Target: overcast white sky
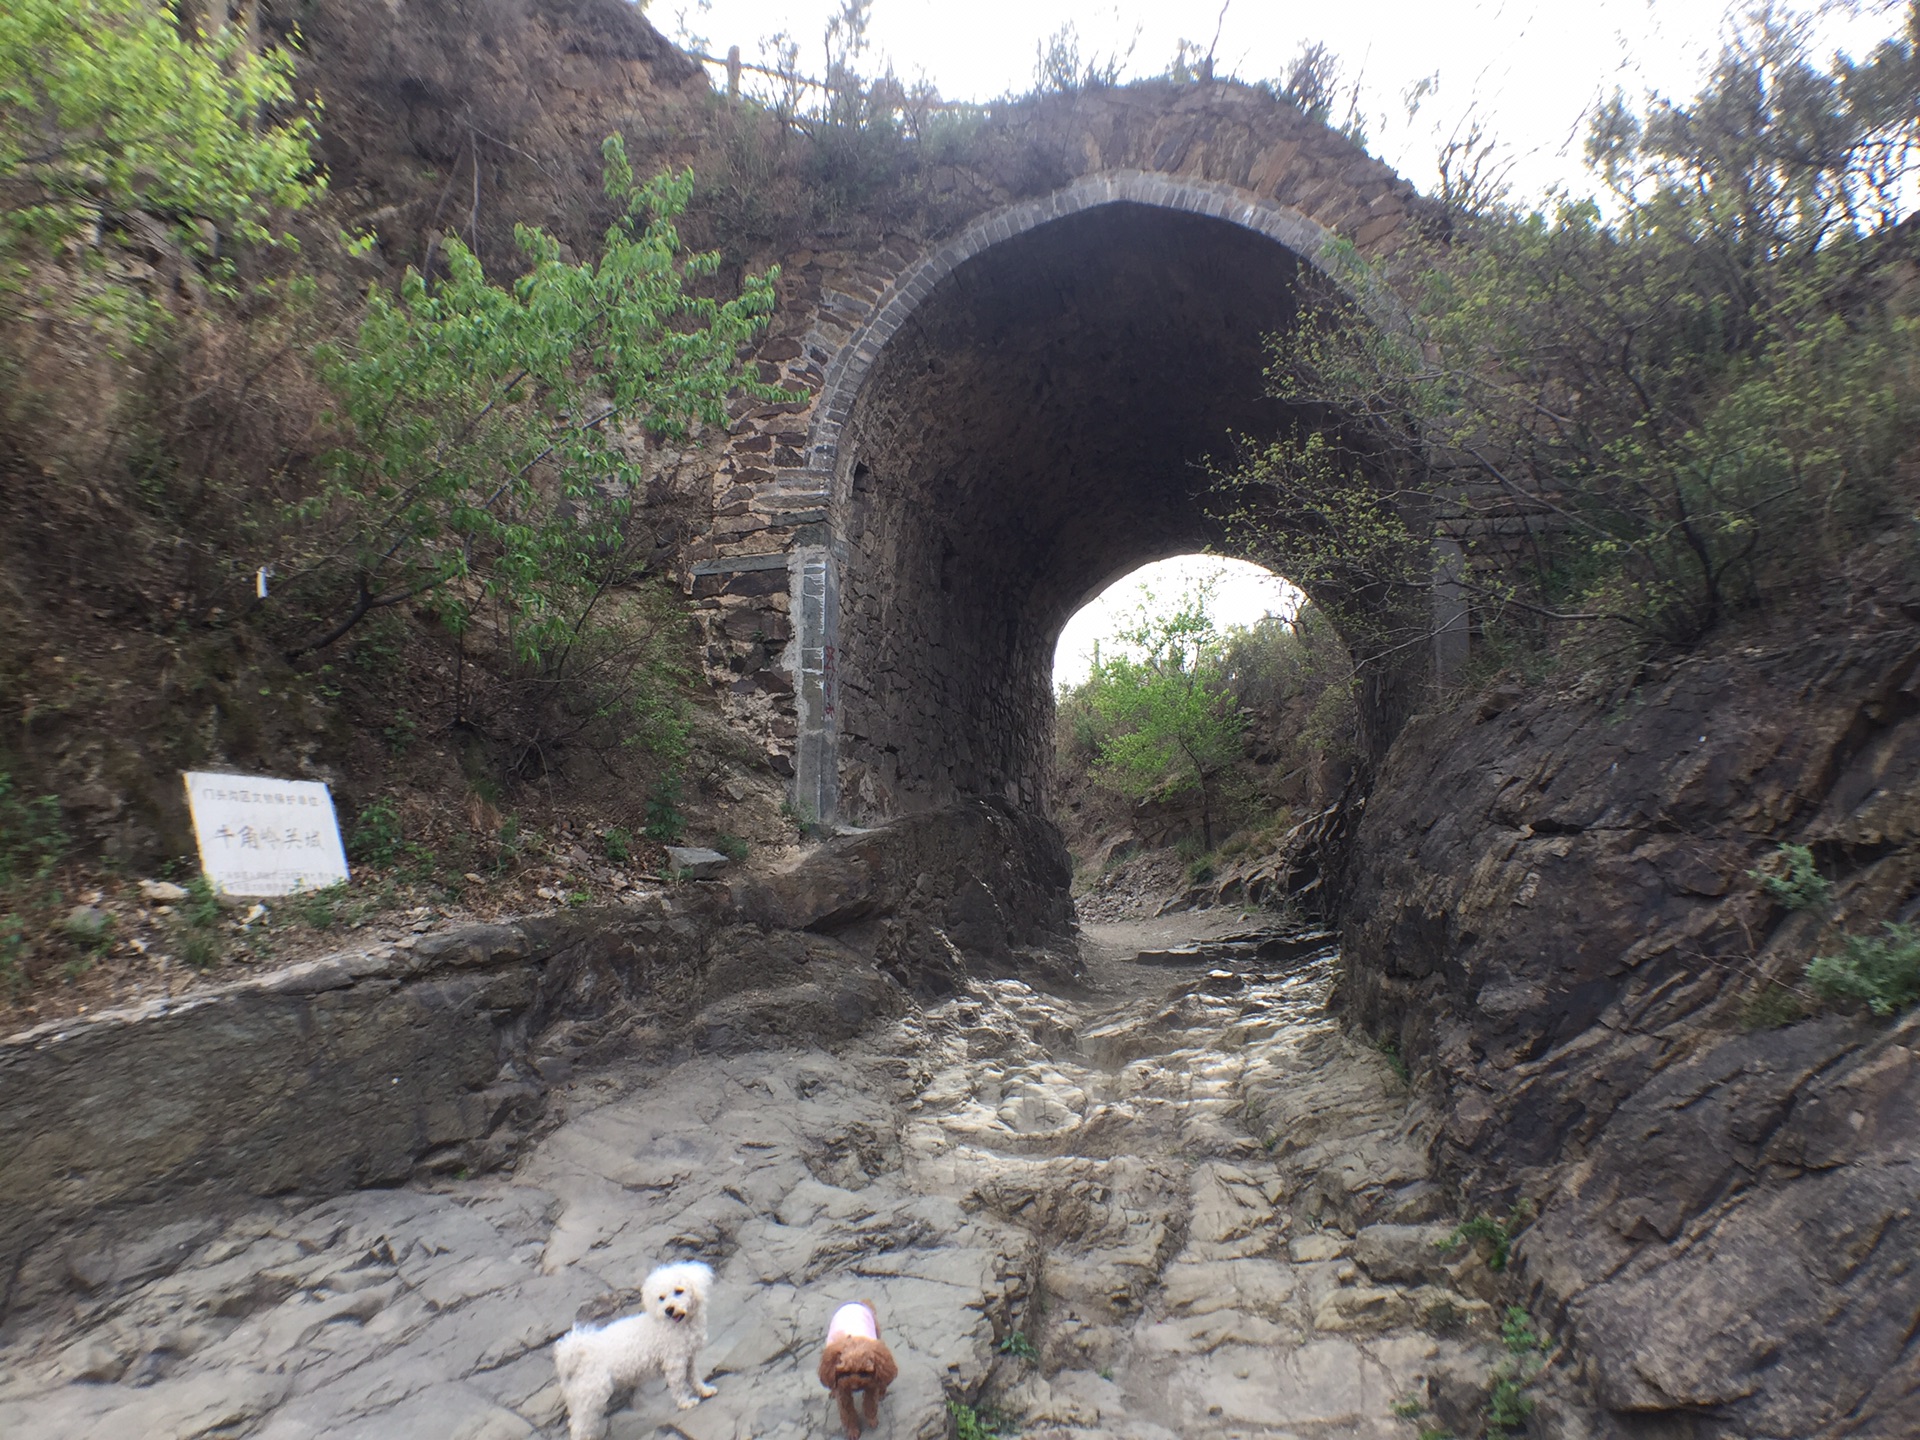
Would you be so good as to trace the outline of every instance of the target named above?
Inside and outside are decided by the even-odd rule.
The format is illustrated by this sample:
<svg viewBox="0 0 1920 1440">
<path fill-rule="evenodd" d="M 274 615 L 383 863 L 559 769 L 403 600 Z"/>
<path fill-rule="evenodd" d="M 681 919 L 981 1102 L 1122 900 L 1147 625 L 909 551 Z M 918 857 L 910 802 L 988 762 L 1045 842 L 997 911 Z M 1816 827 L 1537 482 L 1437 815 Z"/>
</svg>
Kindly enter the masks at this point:
<svg viewBox="0 0 1920 1440">
<path fill-rule="evenodd" d="M 1110 650 L 1113 631 L 1134 622 L 1143 603 L 1151 595 L 1154 611 L 1172 608 L 1204 578 L 1210 578 L 1215 586 L 1209 612 L 1220 626 L 1248 626 L 1269 613 L 1290 619 L 1303 597 L 1293 585 L 1250 562 L 1218 556 L 1194 555 L 1159 561 L 1135 571 L 1107 588 L 1068 622 L 1057 642 L 1054 670 L 1055 685 L 1078 685 L 1090 672 L 1093 647 L 1098 640 Z"/>
<path fill-rule="evenodd" d="M 1032 88 L 1037 46 L 1071 22 L 1084 57 L 1131 53 L 1126 76 L 1165 71 L 1181 39 L 1215 46 L 1217 71 L 1250 81 L 1279 76 L 1304 42 L 1321 41 L 1341 57 L 1346 75 L 1358 79 L 1371 150 L 1423 188 L 1430 181 L 1437 144 L 1473 108 L 1513 150 L 1517 191 L 1533 196 L 1552 183 L 1578 183 L 1583 115 L 1593 102 L 1622 87 L 1629 93 L 1691 94 L 1716 49 L 1730 7 L 1725 0 L 1349 0 L 1343 4 L 1305 4 L 1292 0 L 1227 0 L 1223 19 L 1219 0 L 1101 3 L 1097 0 L 873 0 L 867 71 L 891 66 L 905 80 L 929 78 L 946 98 L 983 101 Z M 822 73 L 821 35 L 837 0 L 652 0 L 648 14 L 663 30 L 702 37 L 717 55 L 736 43 L 751 61 L 774 32 L 787 31 L 801 45 L 801 70 Z M 1829 0 L 1820 31 L 1823 48 L 1863 49 L 1895 28 L 1883 0 Z M 1409 124 L 1403 97 L 1429 76 L 1438 87 Z"/>
<path fill-rule="evenodd" d="M 1728 17 L 1750 7 L 1718 0 L 1349 0 L 1343 4 L 1305 4 L 1292 0 L 1228 0 L 1223 18 L 1219 0 L 1130 0 L 1106 4 L 1055 0 L 874 0 L 863 70 L 874 74 L 890 66 L 906 82 L 926 78 L 948 99 L 984 101 L 1033 88 L 1037 48 L 1071 22 L 1084 58 L 1131 54 L 1122 78 L 1162 73 L 1182 39 L 1215 48 L 1216 72 L 1250 81 L 1280 76 L 1305 42 L 1329 45 L 1357 84 L 1370 150 L 1422 189 L 1432 185 L 1438 148 L 1471 111 L 1510 149 L 1515 198 L 1536 198 L 1552 187 L 1587 188 L 1580 163 L 1584 115 L 1618 87 L 1637 100 L 1650 93 L 1690 97 L 1707 71 Z M 838 0 L 653 0 L 648 11 L 655 24 L 676 38 L 699 37 L 718 55 L 735 43 L 752 62 L 775 32 L 786 31 L 799 43 L 802 73 L 823 72 L 822 34 Z M 1129 575 L 1068 625 L 1056 654 L 1056 681 L 1083 677 L 1092 641 L 1135 611 L 1138 578 Z M 1826 0 L 1818 32 L 1821 49 L 1861 52 L 1894 30 L 1894 0 Z M 1290 613 L 1296 592 L 1276 581 L 1249 579 L 1241 562 L 1215 562 L 1239 567 L 1224 578 L 1212 612 L 1224 624 L 1247 624 L 1265 613 Z M 1155 592 L 1177 594 L 1192 565 L 1155 571 Z M 1410 120 L 1404 97 L 1425 79 L 1432 92 Z"/>
</svg>

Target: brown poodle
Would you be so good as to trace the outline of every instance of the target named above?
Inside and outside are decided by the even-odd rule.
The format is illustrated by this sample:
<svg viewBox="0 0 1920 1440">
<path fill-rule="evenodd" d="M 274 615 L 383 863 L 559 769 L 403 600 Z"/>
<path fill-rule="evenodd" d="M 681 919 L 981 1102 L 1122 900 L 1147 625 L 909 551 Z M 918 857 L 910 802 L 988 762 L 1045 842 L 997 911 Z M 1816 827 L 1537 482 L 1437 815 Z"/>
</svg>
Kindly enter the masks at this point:
<svg viewBox="0 0 1920 1440">
<path fill-rule="evenodd" d="M 821 1383 L 834 1395 L 848 1440 L 860 1440 L 863 1418 L 856 1414 L 853 1398 L 856 1392 L 863 1394 L 864 1427 L 876 1426 L 878 1405 L 899 1372 L 888 1347 L 879 1337 L 877 1314 L 871 1302 L 861 1301 L 841 1306 L 832 1318 L 818 1372 Z"/>
</svg>

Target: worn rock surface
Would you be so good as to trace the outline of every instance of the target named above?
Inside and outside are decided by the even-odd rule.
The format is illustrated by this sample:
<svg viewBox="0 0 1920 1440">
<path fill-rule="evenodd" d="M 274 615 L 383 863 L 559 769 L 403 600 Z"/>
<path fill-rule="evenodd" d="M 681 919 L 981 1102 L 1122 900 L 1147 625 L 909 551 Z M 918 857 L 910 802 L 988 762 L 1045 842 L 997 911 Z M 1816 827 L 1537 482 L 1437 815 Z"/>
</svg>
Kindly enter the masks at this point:
<svg viewBox="0 0 1920 1440">
<path fill-rule="evenodd" d="M 786 1044 L 840 1044 L 905 1008 L 912 994 L 951 993 L 973 972 L 1071 973 L 1065 862 L 1057 834 L 1043 819 L 976 801 L 832 841 L 779 872 L 638 895 L 625 905 L 481 925 L 347 951 L 173 999 L 46 1025 L 0 1040 L 0 1317 L 59 1281 L 45 1241 L 58 1232 L 74 1238 L 130 1207 L 220 1206 L 242 1196 L 327 1192 L 402 1181 L 421 1170 L 483 1170 L 507 1161 L 539 1118 L 549 1087 L 610 1053 L 662 1055 Z"/>
<path fill-rule="evenodd" d="M 1920 606 L 1855 597 L 1851 625 L 1679 662 L 1614 692 L 1555 697 L 1496 691 L 1475 710 L 1420 721 L 1402 740 L 1370 801 L 1357 839 L 1358 871 L 1348 907 L 1346 999 L 1364 1026 L 1388 1033 L 1447 1098 L 1437 1157 L 1496 1210 L 1524 1196 L 1541 1212 L 1517 1250 L 1526 1272 L 1570 1327 L 1599 1398 L 1628 1425 L 1671 1422 L 1693 1437 L 1920 1434 L 1920 1285 L 1911 1259 L 1920 1240 L 1920 1081 L 1915 1025 L 1830 1013 L 1767 1029 L 1819 1002 L 1802 981 L 1807 958 L 1920 907 Z M 1833 906 L 1791 911 L 1771 901 L 1749 872 L 1770 867 L 1780 842 L 1804 843 L 1838 886 Z"/>
<path fill-rule="evenodd" d="M 1324 1014 L 1332 951 L 1250 944 L 1179 951 L 1188 917 L 1091 932 L 1087 991 L 1071 1003 L 1012 980 L 977 981 L 844 1047 L 797 1046 L 583 1070 L 557 1091 L 550 1129 L 510 1175 L 439 1180 L 313 1202 L 289 1198 L 161 1222 L 106 1244 L 61 1249 L 62 1291 L 14 1320 L 0 1377 L 0 1433 L 44 1436 L 521 1436 L 561 1431 L 548 1344 L 578 1316 L 620 1309 L 653 1263 L 699 1255 L 718 1272 L 707 1366 L 719 1396 L 682 1414 L 652 1380 L 612 1414 L 612 1436 L 823 1437 L 838 1431 L 813 1371 L 827 1316 L 847 1298 L 872 1298 L 902 1373 L 882 1412 L 881 1437 L 947 1435 L 949 1400 L 1020 1419 L 1024 1435 L 1064 1437 L 1404 1437 L 1394 1404 L 1426 1396 L 1433 1377 L 1486 1374 L 1493 1357 L 1488 1275 L 1470 1252 L 1436 1249 L 1445 1233 L 1424 1159 L 1429 1119 L 1381 1056 L 1345 1038 Z"/>
</svg>

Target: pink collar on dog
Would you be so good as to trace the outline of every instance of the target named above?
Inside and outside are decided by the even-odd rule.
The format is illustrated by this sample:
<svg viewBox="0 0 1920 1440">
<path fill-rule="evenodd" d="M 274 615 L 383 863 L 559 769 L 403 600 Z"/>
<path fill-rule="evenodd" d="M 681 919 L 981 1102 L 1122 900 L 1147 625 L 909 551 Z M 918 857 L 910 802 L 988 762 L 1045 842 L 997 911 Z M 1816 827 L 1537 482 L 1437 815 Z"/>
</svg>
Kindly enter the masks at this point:
<svg viewBox="0 0 1920 1440">
<path fill-rule="evenodd" d="M 877 1340 L 877 1321 L 871 1309 L 863 1302 L 852 1302 L 839 1308 L 832 1317 L 827 1338 L 829 1343 L 842 1336 L 857 1336 Z"/>
</svg>

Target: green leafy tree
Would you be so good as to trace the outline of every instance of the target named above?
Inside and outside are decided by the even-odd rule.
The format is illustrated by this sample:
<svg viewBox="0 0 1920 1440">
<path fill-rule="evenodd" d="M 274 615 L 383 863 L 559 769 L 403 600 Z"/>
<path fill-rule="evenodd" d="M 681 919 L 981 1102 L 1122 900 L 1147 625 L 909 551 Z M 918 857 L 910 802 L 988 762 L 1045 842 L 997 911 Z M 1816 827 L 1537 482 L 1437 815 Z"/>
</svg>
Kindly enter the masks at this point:
<svg viewBox="0 0 1920 1440">
<path fill-rule="evenodd" d="M 1220 775 L 1240 754 L 1244 718 L 1226 682 L 1219 656 L 1221 639 L 1207 610 L 1211 589 L 1202 584 L 1168 610 L 1155 610 L 1151 595 L 1146 596 L 1134 624 L 1118 633 L 1119 653 L 1096 659 L 1090 676 L 1075 698 L 1091 712 L 1099 739 L 1092 774 L 1096 782 L 1119 793 L 1134 796 L 1199 791 L 1204 843 L 1210 851 L 1214 845 L 1213 825 Z"/>
<path fill-rule="evenodd" d="M 1362 653 L 1413 643 L 1436 534 L 1453 534 L 1470 549 L 1461 578 L 1485 624 L 1624 629 L 1639 643 L 1686 645 L 1772 592 L 1840 571 L 1853 544 L 1883 524 L 1899 497 L 1898 463 L 1920 425 L 1920 326 L 1889 274 L 1912 239 L 1894 225 L 1920 171 L 1920 5 L 1906 4 L 1900 31 L 1862 59 L 1815 60 L 1805 20 L 1779 7 L 1760 10 L 1735 30 L 1705 88 L 1690 102 L 1657 101 L 1638 114 L 1618 100 L 1596 117 L 1588 151 L 1606 201 L 1560 197 L 1534 214 L 1492 206 L 1451 215 L 1448 232 L 1374 267 L 1346 248 L 1325 256 L 1364 304 L 1335 293 L 1274 344 L 1270 386 L 1303 418 L 1295 431 L 1254 442 L 1218 482 L 1248 550 L 1295 577 L 1331 610 Z"/>
<path fill-rule="evenodd" d="M 314 627 L 287 647 L 290 659 L 334 644 L 372 613 L 427 596 L 451 629 L 464 629 L 477 602 L 494 606 L 516 655 L 527 661 L 567 652 L 611 588 L 633 575 L 628 555 L 633 498 L 646 481 L 640 458 L 646 435 L 683 438 L 693 423 L 724 424 L 726 400 L 736 392 L 777 400 L 785 394 L 757 381 L 740 356 L 773 307 L 776 272 L 749 276 L 733 300 L 699 297 L 688 284 L 714 273 L 717 256 L 683 253 L 673 222 L 692 190 L 691 173 L 636 182 L 620 136 L 605 143 L 606 192 L 622 209 L 598 261 L 570 263 L 547 233 L 524 226 L 516 232 L 528 269 L 509 285 L 494 282 L 457 238 L 445 242 L 446 278 L 435 283 L 410 270 L 395 294 L 374 287 L 355 343 L 321 351 L 322 372 L 339 397 L 343 441 L 331 457 L 328 484 L 302 512 L 306 534 L 317 525 L 332 542 L 286 566 L 284 587 Z"/>
<path fill-rule="evenodd" d="M 0 257 L 27 250 L 45 254 L 102 226 L 122 226 L 137 211 L 168 221 L 186 246 L 207 255 L 218 233 L 252 242 L 275 241 L 274 214 L 306 204 L 320 190 L 309 148 L 315 134 L 311 115 L 294 99 L 291 57 L 273 48 L 255 53 L 237 28 L 210 37 L 186 35 L 176 7 L 161 0 L 9 0 L 0 9 Z"/>
</svg>

